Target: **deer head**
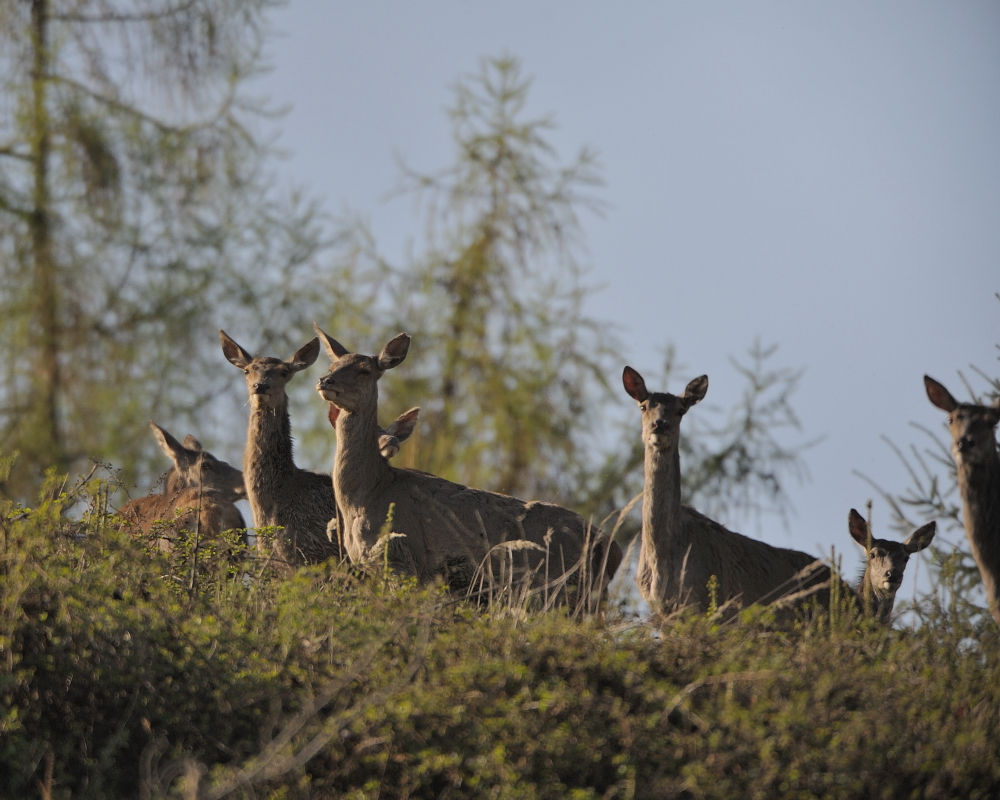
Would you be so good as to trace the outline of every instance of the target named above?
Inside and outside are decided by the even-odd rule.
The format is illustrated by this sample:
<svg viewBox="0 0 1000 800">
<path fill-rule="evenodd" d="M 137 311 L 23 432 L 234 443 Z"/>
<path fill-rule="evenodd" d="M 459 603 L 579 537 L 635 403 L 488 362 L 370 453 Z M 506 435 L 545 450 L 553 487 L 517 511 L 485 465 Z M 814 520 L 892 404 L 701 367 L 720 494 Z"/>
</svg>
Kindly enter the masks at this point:
<svg viewBox="0 0 1000 800">
<path fill-rule="evenodd" d="M 295 374 L 313 364 L 317 359 L 319 352 L 319 341 L 315 338 L 302 347 L 287 361 L 270 357 L 253 357 L 244 349 L 224 332 L 220 330 L 220 338 L 225 356 L 235 366 L 243 370 L 246 378 L 251 404 L 255 407 L 282 408 L 288 403 L 285 387 Z"/>
<path fill-rule="evenodd" d="M 906 566 L 911 555 L 929 546 L 936 532 L 936 522 L 933 521 L 919 528 L 903 542 L 872 538 L 870 551 L 868 548 L 868 526 L 866 521 L 854 508 L 849 511 L 849 531 L 853 539 L 867 551 L 867 559 L 865 579 L 871 586 L 877 597 L 892 598 L 900 587 Z"/>
<path fill-rule="evenodd" d="M 664 450 L 678 446 L 680 420 L 690 407 L 702 400 L 707 392 L 708 378 L 704 375 L 694 379 L 687 385 L 683 394 L 679 397 L 668 393 L 649 393 L 642 377 L 633 367 L 625 366 L 623 374 L 623 382 L 625 390 L 638 403 L 642 416 L 643 440 L 645 444 L 659 450 Z"/>
<path fill-rule="evenodd" d="M 314 324 L 316 330 L 331 361 L 330 372 L 319 380 L 317 390 L 327 400 L 348 413 L 354 413 L 377 406 L 377 382 L 387 370 L 398 366 L 406 357 L 411 338 L 403 332 L 386 344 L 379 356 L 375 357 L 352 353 Z"/>
<path fill-rule="evenodd" d="M 957 465 L 983 463 L 996 458 L 996 446 L 995 429 L 1000 419 L 1000 397 L 994 406 L 985 406 L 957 402 L 942 384 L 925 375 L 924 382 L 929 399 L 935 406 L 948 413 L 947 421 L 953 442 L 952 453 Z"/>
<path fill-rule="evenodd" d="M 175 471 L 168 480 L 167 491 L 178 491 L 185 488 L 202 487 L 220 492 L 233 503 L 246 496 L 242 472 L 204 449 L 199 441 L 189 433 L 181 444 L 171 434 L 152 421 L 150 425 L 161 449 L 174 463 Z"/>
</svg>

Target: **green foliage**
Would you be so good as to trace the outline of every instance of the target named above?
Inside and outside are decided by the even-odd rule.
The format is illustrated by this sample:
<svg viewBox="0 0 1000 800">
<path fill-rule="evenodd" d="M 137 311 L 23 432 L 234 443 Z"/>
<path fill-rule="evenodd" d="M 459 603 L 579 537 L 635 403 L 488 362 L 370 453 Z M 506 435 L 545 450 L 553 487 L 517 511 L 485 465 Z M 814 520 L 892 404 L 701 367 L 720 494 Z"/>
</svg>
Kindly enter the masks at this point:
<svg viewBox="0 0 1000 800">
<path fill-rule="evenodd" d="M 127 537 L 104 508 L 100 484 L 64 491 L 54 477 L 35 509 L 3 505 L 0 562 L 0 782 L 2 796 L 142 797 L 461 798 L 669 797 L 750 798 L 993 797 L 1000 788 L 995 743 L 1000 732 L 1000 639 L 994 627 L 930 596 L 922 602 L 923 626 L 898 632 L 843 616 L 833 624 L 821 613 L 791 629 L 776 628 L 768 612 L 749 610 L 724 622 L 712 616 L 680 614 L 645 625 L 610 609 L 608 619 L 573 620 L 562 614 L 488 614 L 438 591 L 405 584 L 387 590 L 379 575 L 363 580 L 328 562 L 280 580 L 247 553 L 234 570 L 234 552 L 201 553 L 194 591 L 188 591 L 190 561 L 176 561 Z M 89 508 L 80 521 L 68 521 L 66 510 L 84 499 Z"/>
<path fill-rule="evenodd" d="M 276 197 L 263 167 L 268 153 L 252 126 L 267 110 L 244 97 L 242 83 L 257 70 L 267 0 L 202 0 L 180 3 L 163 0 L 37 0 L 2 4 L 0 12 L 0 355 L 6 367 L 0 379 L 0 447 L 22 453 L 4 488 L 7 495 L 24 499 L 34 492 L 46 467 L 55 465 L 62 473 L 87 469 L 89 459 L 114 459 L 132 480 L 157 451 L 145 427 L 151 417 L 192 420 L 228 383 L 229 373 L 220 374 L 215 336 L 221 320 L 237 333 L 251 323 L 262 334 L 287 327 L 298 279 L 320 245 L 313 206 Z"/>
<path fill-rule="evenodd" d="M 580 212 L 601 209 L 589 192 L 600 184 L 596 155 L 585 149 L 565 164 L 546 139 L 551 119 L 525 117 L 530 82 L 523 77 L 516 58 L 485 60 L 479 72 L 458 82 L 451 114 L 455 164 L 430 175 L 404 167 L 401 192 L 420 198 L 428 223 L 422 252 L 402 267 L 385 262 L 365 225 L 350 220 L 340 236 L 340 261 L 328 283 L 332 289 L 351 287 L 351 301 L 333 304 L 323 326 L 349 348 L 372 354 L 401 329 L 414 335 L 408 362 L 379 383 L 384 418 L 420 403 L 421 423 L 393 463 L 432 472 L 466 484 L 525 497 L 553 499 L 599 520 L 628 503 L 642 485 L 642 446 L 630 413 L 620 436 L 596 436 L 626 403 L 619 383 L 623 353 L 614 327 L 584 314 L 584 302 L 595 290 L 583 281 Z M 753 345 L 747 363 L 732 361 L 748 387 L 721 422 L 710 421 L 706 410 L 689 426 L 684 440 L 685 498 L 713 515 L 787 508 L 785 477 L 803 475 L 802 445 L 789 445 L 779 437 L 800 427 L 789 402 L 801 373 L 772 366 L 775 347 Z M 323 422 L 303 438 L 329 445 L 329 431 Z M 673 371 L 673 350 L 669 351 L 664 379 Z"/>
<path fill-rule="evenodd" d="M 458 82 L 451 112 L 455 165 L 429 175 L 405 168 L 402 190 L 421 199 L 428 223 L 423 253 L 403 268 L 390 265 L 380 258 L 364 226 L 352 225 L 344 232 L 342 258 L 331 285 L 351 287 L 365 313 L 355 315 L 338 308 L 324 326 L 351 349 L 376 348 L 401 329 L 414 335 L 409 361 L 379 386 L 385 409 L 421 405 L 421 424 L 396 461 L 472 485 L 527 497 L 568 497 L 573 465 L 587 460 L 586 439 L 603 391 L 614 339 L 582 310 L 588 288 L 581 283 L 579 211 L 597 204 L 585 192 L 599 183 L 594 155 L 585 149 L 570 163 L 562 163 L 544 135 L 552 125 L 547 118 L 524 118 L 529 84 L 515 58 L 485 60 L 480 72 Z M 381 318 L 372 327 L 373 308 Z"/>
</svg>

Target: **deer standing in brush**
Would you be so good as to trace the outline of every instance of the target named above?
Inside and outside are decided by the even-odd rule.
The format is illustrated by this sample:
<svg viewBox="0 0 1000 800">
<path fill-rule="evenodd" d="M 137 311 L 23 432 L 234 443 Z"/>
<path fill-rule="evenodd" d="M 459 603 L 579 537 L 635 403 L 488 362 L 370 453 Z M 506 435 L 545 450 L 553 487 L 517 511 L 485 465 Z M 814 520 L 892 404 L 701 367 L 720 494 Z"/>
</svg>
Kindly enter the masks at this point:
<svg viewBox="0 0 1000 800">
<path fill-rule="evenodd" d="M 468 589 L 486 560 L 499 551 L 513 563 L 512 571 L 520 585 L 529 585 L 543 592 L 558 581 L 601 594 L 621 561 L 621 549 L 574 512 L 550 503 L 524 501 L 496 493 L 471 488 L 422 472 L 392 467 L 378 452 L 378 381 L 390 369 L 397 367 L 406 358 L 411 338 L 403 333 L 391 340 L 377 357 L 355 354 L 316 327 L 331 362 L 330 372 L 320 379 L 317 389 L 323 398 L 340 409 L 336 424 L 338 443 L 332 476 L 340 510 L 341 534 L 351 561 L 364 563 L 379 546 L 387 547 L 386 559 L 392 569 L 425 582 L 440 578 L 454 589 Z M 390 513 L 392 507 L 392 532 L 402 534 L 382 544 L 382 532 Z M 567 594 L 560 588 L 552 593 L 560 598 Z"/>
<path fill-rule="evenodd" d="M 681 502 L 680 443 L 680 421 L 689 409 L 703 399 L 708 389 L 707 375 L 693 379 L 681 395 L 649 392 L 640 373 L 630 367 L 624 367 L 623 382 L 626 392 L 636 401 L 641 412 L 645 470 L 641 534 L 637 583 L 641 597 L 656 611 L 690 605 L 704 612 L 713 605 L 771 603 L 796 593 L 804 598 L 829 586 L 830 569 L 820 561 L 804 552 L 776 547 L 729 530 Z M 714 575 L 716 588 L 714 598 L 707 587 Z"/>
<path fill-rule="evenodd" d="M 246 528 L 244 518 L 234 503 L 245 496 L 242 472 L 204 449 L 199 441 L 189 434 L 182 444 L 156 423 L 149 423 L 162 450 L 174 462 L 162 493 L 150 495 L 130 501 L 119 512 L 124 519 L 144 534 L 152 533 L 154 528 L 160 532 L 158 543 L 162 550 L 170 550 L 178 537 L 197 531 L 202 538 L 211 539 L 226 530 Z"/>
<path fill-rule="evenodd" d="M 948 414 L 947 420 L 952 439 L 952 450 L 962 502 L 964 528 L 971 551 L 980 571 L 990 613 L 1000 625 L 1000 467 L 995 430 L 1000 420 L 1000 399 L 992 406 L 958 402 L 943 385 L 928 376 L 924 376 L 925 388 L 931 403 Z"/>
<path fill-rule="evenodd" d="M 911 555 L 929 546 L 936 532 L 936 522 L 932 521 L 916 530 L 903 542 L 873 538 L 869 541 L 868 524 L 858 511 L 851 509 L 849 513 L 849 531 L 852 537 L 866 552 L 865 567 L 856 590 L 859 603 L 864 608 L 867 591 L 871 606 L 867 611 L 885 625 L 890 622 L 896 594 L 901 585 L 906 566 Z"/>
</svg>

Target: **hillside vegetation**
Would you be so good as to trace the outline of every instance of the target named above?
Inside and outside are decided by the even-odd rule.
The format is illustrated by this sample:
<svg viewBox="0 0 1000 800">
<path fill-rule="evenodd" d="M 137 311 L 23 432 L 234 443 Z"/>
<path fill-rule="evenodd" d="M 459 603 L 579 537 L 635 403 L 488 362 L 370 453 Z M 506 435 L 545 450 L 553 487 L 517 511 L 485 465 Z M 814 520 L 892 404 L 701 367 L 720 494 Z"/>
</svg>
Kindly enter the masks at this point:
<svg viewBox="0 0 1000 800">
<path fill-rule="evenodd" d="M 99 484 L 61 495 L 54 480 L 35 509 L 4 506 L 0 570 L 0 795 L 7 797 L 486 798 L 890 798 L 995 798 L 1000 792 L 1000 642 L 994 624 L 966 615 L 959 603 L 925 598 L 916 630 L 887 630 L 838 614 L 817 613 L 791 630 L 770 625 L 765 611 L 749 610 L 730 622 L 692 614 L 646 622 L 613 602 L 602 619 L 479 607 L 436 590 L 400 584 L 384 575 L 358 576 L 330 563 L 278 579 L 236 539 L 169 556 L 124 534 Z"/>
</svg>

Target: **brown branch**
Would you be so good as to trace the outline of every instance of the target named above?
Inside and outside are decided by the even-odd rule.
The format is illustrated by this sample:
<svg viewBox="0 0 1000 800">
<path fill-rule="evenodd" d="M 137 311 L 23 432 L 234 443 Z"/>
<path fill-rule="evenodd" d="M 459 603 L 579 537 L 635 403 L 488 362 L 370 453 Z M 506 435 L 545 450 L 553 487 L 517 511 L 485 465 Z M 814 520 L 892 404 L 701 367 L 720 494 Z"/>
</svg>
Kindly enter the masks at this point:
<svg viewBox="0 0 1000 800">
<path fill-rule="evenodd" d="M 198 0 L 187 0 L 189 1 L 162 11 L 140 14 L 112 14 L 103 15 L 69 14 L 51 14 L 48 19 L 60 22 L 75 22 L 89 24 L 147 22 L 166 18 L 189 10 L 198 4 Z"/>
</svg>

